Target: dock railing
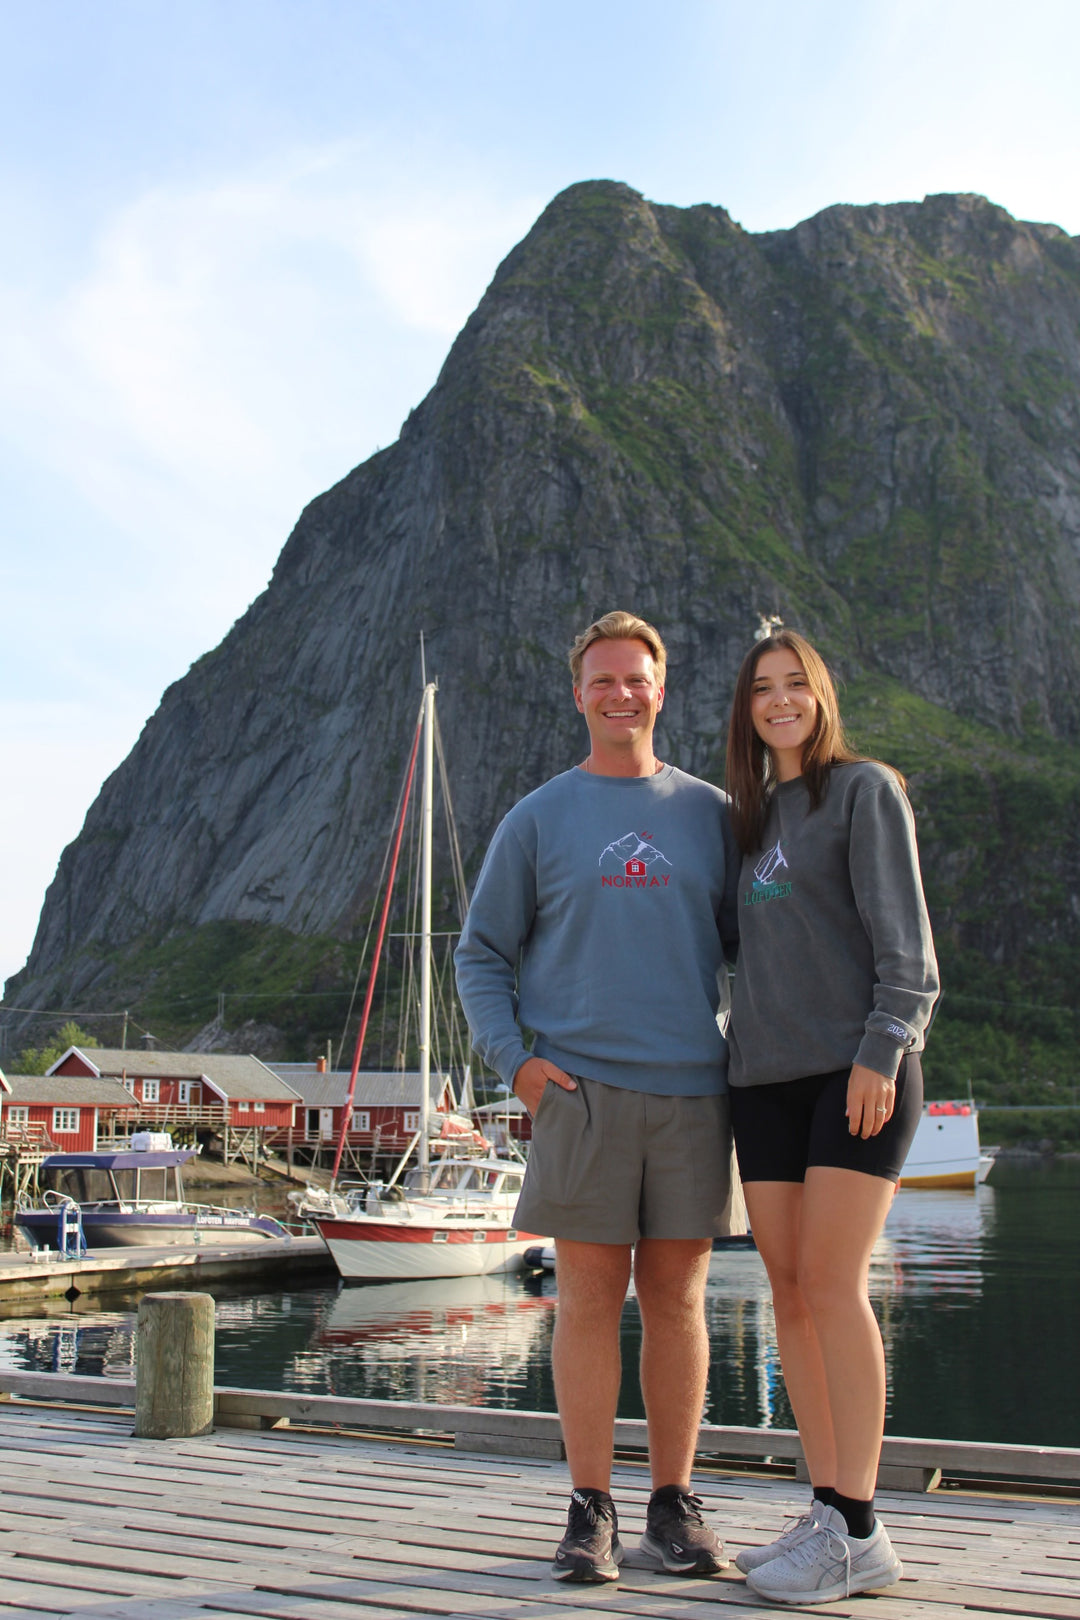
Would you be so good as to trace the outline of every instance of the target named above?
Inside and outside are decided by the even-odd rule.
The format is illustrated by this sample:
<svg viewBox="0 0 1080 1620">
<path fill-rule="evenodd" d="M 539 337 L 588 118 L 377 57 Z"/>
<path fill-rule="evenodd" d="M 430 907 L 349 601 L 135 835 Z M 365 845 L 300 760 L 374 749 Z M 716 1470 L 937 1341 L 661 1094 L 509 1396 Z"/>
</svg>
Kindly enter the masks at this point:
<svg viewBox="0 0 1080 1620">
<path fill-rule="evenodd" d="M 463 1406 L 361 1399 L 214 1386 L 214 1423 L 219 1427 L 265 1429 L 295 1426 L 384 1435 L 421 1435 L 429 1439 L 443 1438 L 457 1449 L 506 1456 L 563 1457 L 561 1429 L 555 1414 Z M 938 1484 L 943 1474 L 968 1481 L 1004 1482 L 1034 1487 L 1077 1489 L 1080 1484 L 1080 1449 L 885 1436 L 878 1482 L 882 1489 L 927 1490 Z M 697 1438 L 698 1462 L 713 1465 L 783 1464 L 805 1479 L 800 1442 L 796 1431 L 702 1424 Z M 0 1392 L 12 1398 L 134 1408 L 136 1381 L 0 1369 Z M 621 1452 L 647 1451 L 647 1424 L 633 1420 L 616 1421 L 616 1448 Z"/>
</svg>

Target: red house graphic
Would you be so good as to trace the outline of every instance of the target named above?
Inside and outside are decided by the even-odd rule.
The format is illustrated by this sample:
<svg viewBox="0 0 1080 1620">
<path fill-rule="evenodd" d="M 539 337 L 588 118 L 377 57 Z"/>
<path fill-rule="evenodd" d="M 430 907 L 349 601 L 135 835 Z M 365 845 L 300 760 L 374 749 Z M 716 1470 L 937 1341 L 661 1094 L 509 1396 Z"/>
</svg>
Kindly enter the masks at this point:
<svg viewBox="0 0 1080 1620">
<path fill-rule="evenodd" d="M 625 864 L 625 872 L 627 877 L 640 877 L 646 875 L 646 867 L 643 861 L 639 859 L 630 859 Z"/>
</svg>

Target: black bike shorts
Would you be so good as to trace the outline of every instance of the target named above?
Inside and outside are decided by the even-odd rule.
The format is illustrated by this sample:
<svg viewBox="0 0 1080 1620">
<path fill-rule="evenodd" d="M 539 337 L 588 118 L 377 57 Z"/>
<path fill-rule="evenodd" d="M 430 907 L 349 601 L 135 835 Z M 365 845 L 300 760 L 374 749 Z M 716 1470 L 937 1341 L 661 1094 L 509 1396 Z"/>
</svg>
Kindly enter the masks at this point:
<svg viewBox="0 0 1080 1620">
<path fill-rule="evenodd" d="M 867 1139 L 850 1134 L 845 1111 L 850 1068 L 784 1082 L 730 1088 L 731 1117 L 740 1174 L 742 1182 L 765 1181 L 803 1182 L 808 1166 L 819 1165 L 853 1170 L 897 1182 L 915 1134 L 923 1106 L 923 1082 L 920 1058 L 910 1053 L 901 1059 L 896 1085 L 894 1114 L 878 1134 Z"/>
</svg>

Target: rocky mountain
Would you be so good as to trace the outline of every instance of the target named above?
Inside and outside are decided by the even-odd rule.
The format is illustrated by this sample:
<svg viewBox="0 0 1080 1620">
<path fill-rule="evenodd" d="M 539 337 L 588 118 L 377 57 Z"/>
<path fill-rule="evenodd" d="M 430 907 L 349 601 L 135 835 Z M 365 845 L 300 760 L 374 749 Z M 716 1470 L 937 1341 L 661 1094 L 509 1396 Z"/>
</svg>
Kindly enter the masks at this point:
<svg viewBox="0 0 1080 1620">
<path fill-rule="evenodd" d="M 762 613 L 775 613 L 820 641 L 843 676 L 857 740 L 912 772 L 936 922 L 953 975 L 955 1018 L 1002 1032 L 993 1002 L 1069 1003 L 1080 918 L 1080 637 L 1080 244 L 1053 226 L 1019 222 L 980 196 L 935 196 L 917 204 L 831 208 L 790 230 L 749 235 L 719 207 L 659 207 L 622 184 L 590 181 L 560 194 L 503 264 L 399 438 L 309 505 L 286 543 L 269 586 L 224 640 L 167 691 L 130 756 L 106 783 L 49 889 L 30 960 L 6 989 L 9 1003 L 74 1007 L 104 995 L 158 1008 L 179 1032 L 208 1020 L 210 986 L 280 995 L 343 984 L 372 897 L 420 695 L 419 631 L 440 684 L 440 712 L 466 866 L 473 871 L 497 819 L 516 797 L 582 755 L 584 730 L 570 700 L 564 653 L 575 631 L 610 606 L 632 607 L 661 626 L 671 652 L 662 752 L 685 767 L 718 780 L 732 676 Z M 1031 1058 L 1031 1023 L 1017 1017 L 1018 1063 Z M 297 1014 L 297 1041 L 319 1023 Z"/>
</svg>

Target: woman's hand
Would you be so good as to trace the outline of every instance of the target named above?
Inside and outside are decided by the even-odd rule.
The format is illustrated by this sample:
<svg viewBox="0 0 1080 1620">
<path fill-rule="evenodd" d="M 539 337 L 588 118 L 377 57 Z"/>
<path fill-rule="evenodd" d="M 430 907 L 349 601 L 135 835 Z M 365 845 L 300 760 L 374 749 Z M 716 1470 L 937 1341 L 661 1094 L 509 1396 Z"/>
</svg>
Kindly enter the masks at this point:
<svg viewBox="0 0 1080 1620">
<path fill-rule="evenodd" d="M 536 1057 L 529 1057 L 516 1072 L 512 1089 L 522 1102 L 531 1116 L 535 1116 L 540 1100 L 549 1081 L 567 1090 L 577 1089 L 576 1081 L 552 1062 Z"/>
<path fill-rule="evenodd" d="M 877 1134 L 892 1116 L 896 1093 L 896 1081 L 856 1063 L 851 1070 L 848 1085 L 846 1110 L 849 1132 L 865 1139 Z"/>
</svg>

